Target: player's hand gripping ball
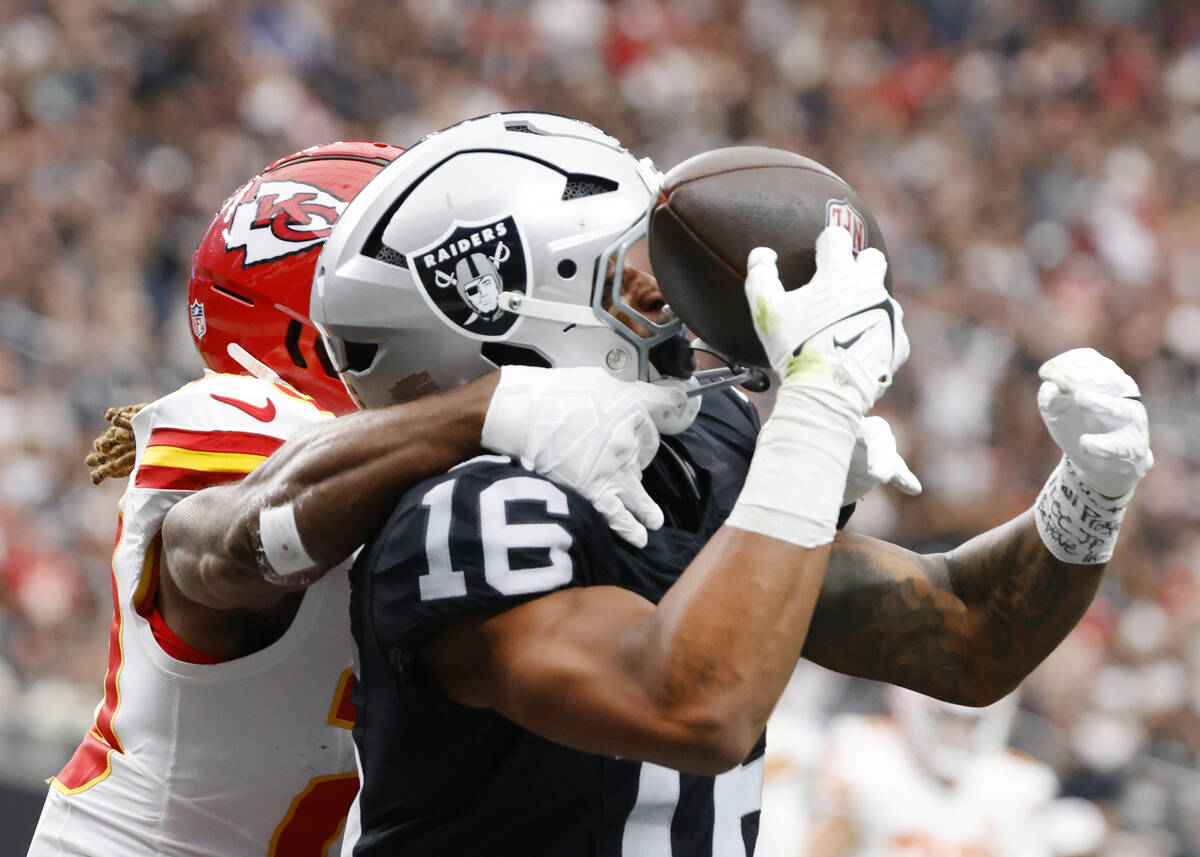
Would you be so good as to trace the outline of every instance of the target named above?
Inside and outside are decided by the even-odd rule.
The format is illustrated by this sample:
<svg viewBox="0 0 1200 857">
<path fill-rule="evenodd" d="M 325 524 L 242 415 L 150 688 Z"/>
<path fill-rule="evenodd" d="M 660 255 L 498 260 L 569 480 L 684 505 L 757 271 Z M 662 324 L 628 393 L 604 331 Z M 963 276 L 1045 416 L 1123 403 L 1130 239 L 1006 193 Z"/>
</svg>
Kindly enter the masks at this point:
<svg viewBox="0 0 1200 857">
<path fill-rule="evenodd" d="M 750 252 L 745 290 L 755 330 L 770 364 L 786 384 L 805 375 L 806 383 L 853 387 L 861 396 L 854 404 L 863 415 L 890 385 L 894 373 L 906 360 L 910 351 L 899 304 L 889 297 L 883 282 L 887 264 L 882 252 L 869 247 L 854 257 L 848 231 L 832 225 L 821 232 L 816 241 L 816 273 L 803 288 L 785 291 L 775 264 L 776 255 L 772 249 L 759 247 Z"/>
<path fill-rule="evenodd" d="M 733 147 L 710 151 L 686 160 L 665 174 L 649 227 L 649 248 L 655 276 L 673 310 L 706 345 L 733 359 L 765 368 L 769 366 L 742 297 L 749 252 L 762 245 L 775 250 L 779 274 L 785 289 L 795 289 L 810 281 L 816 271 L 815 245 L 818 234 L 828 225 L 840 225 L 849 232 L 855 252 L 871 247 L 887 254 L 882 234 L 870 210 L 850 186 L 821 164 L 791 152 L 763 147 Z M 885 271 L 884 284 L 890 293 L 890 279 Z"/>
<path fill-rule="evenodd" d="M 1051 436 L 1089 484 L 1106 497 L 1117 498 L 1128 494 L 1154 463 L 1149 444 L 1148 419 L 1145 407 L 1137 398 L 1140 394 L 1137 383 L 1113 361 L 1088 347 L 1068 350 L 1044 363 L 1038 371 L 1043 381 L 1038 393 L 1039 410 Z"/>
</svg>

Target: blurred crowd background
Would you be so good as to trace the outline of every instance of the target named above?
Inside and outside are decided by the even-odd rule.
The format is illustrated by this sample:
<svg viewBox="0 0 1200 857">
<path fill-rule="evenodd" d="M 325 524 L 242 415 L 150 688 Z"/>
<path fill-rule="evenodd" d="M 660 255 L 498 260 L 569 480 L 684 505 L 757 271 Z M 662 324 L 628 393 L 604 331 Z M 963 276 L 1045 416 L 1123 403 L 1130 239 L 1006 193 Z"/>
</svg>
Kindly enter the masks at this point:
<svg viewBox="0 0 1200 857">
<path fill-rule="evenodd" d="M 879 491 L 862 504 L 852 526 L 924 550 L 946 547 L 1029 508 L 1057 457 L 1036 410 L 1037 366 L 1068 346 L 1094 345 L 1138 379 L 1150 414 L 1157 465 L 1140 488 L 1101 594 L 1076 631 L 1025 686 L 1013 740 L 1055 769 L 1064 795 L 1087 798 L 1103 811 L 1108 831 L 1090 853 L 1138 857 L 1200 854 L 1200 407 L 1200 5 L 1193 0 L 534 0 L 277 0 L 8 0 L 0 5 L 0 727 L 0 779 L 34 795 L 70 755 L 100 698 L 111 604 L 108 564 L 121 485 L 90 486 L 83 459 L 109 405 L 151 400 L 200 373 L 183 301 L 194 242 L 227 194 L 276 156 L 331 139 L 379 139 L 402 145 L 462 118 L 501 109 L 544 109 L 592 120 L 665 169 L 691 154 L 726 144 L 753 143 L 793 149 L 833 167 L 871 204 L 885 235 L 914 350 L 883 407 L 926 490 L 914 501 Z M 826 720 L 836 711 L 879 710 L 878 687 L 816 674 L 799 676 L 792 706 L 810 726 L 791 758 L 799 779 L 816 772 Z"/>
</svg>

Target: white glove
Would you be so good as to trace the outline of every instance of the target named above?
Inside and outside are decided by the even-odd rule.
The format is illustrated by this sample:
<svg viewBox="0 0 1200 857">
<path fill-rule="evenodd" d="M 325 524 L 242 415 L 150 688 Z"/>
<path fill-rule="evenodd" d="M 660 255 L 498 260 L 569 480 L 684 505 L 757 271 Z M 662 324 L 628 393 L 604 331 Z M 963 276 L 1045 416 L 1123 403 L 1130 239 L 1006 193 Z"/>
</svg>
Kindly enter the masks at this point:
<svg viewBox="0 0 1200 857">
<path fill-rule="evenodd" d="M 1038 372 L 1044 382 L 1038 392 L 1039 409 L 1050 433 L 1065 454 L 1039 494 L 1033 510 L 1037 530 L 1049 552 L 1063 562 L 1085 565 L 1107 562 L 1112 556 L 1122 520 L 1136 485 L 1154 462 L 1149 446 L 1147 413 L 1141 402 L 1128 397 L 1140 394 L 1136 383 L 1117 364 L 1088 347 L 1066 352 L 1044 363 Z"/>
<path fill-rule="evenodd" d="M 812 281 L 800 288 L 785 292 L 777 272 L 775 251 L 761 246 L 750 253 L 745 288 L 756 330 L 770 362 L 784 383 L 803 377 L 804 384 L 834 390 L 863 416 L 890 384 L 893 374 L 908 358 L 909 346 L 900 305 L 889 297 L 883 282 L 888 262 L 881 252 L 871 247 L 854 257 L 849 232 L 833 225 L 821 231 L 815 246 L 817 269 Z"/>
<path fill-rule="evenodd" d="M 1052 437 L 1088 484 L 1104 497 L 1119 499 L 1131 491 L 1154 463 L 1149 444 L 1147 412 L 1143 404 L 1132 397 L 1140 395 L 1137 383 L 1113 361 L 1090 348 L 1078 348 L 1063 353 L 1044 363 L 1038 371 L 1043 381 L 1038 393 L 1039 410 Z"/>
<path fill-rule="evenodd" d="M 887 261 L 877 250 L 864 250 L 855 260 L 849 233 L 839 227 L 828 227 L 817 237 L 816 272 L 808 284 L 786 293 L 777 273 L 775 251 L 759 247 L 750 252 L 745 285 L 747 299 L 758 336 L 772 365 L 782 378 L 773 412 L 762 428 L 744 487 L 727 521 L 729 525 L 810 548 L 832 541 L 860 424 L 865 414 L 891 382 L 892 374 L 907 358 L 908 346 L 898 305 L 889 298 L 884 283 Z"/>
<path fill-rule="evenodd" d="M 619 381 L 600 368 L 546 369 L 522 366 L 505 366 L 490 404 L 482 434 L 483 447 L 517 458 L 524 467 L 573 488 L 594 504 L 617 534 L 636 547 L 644 547 L 648 539 L 647 529 L 658 529 L 663 523 L 662 511 L 641 486 L 641 473 L 657 452 L 660 437 L 654 416 L 666 419 L 688 406 L 683 389 Z"/>
<path fill-rule="evenodd" d="M 890 484 L 911 497 L 920 494 L 923 489 L 919 479 L 914 475 L 897 449 L 896 441 L 890 426 L 884 418 L 879 416 L 868 416 L 861 421 L 851 460 L 842 502 L 843 506 L 856 502 L 878 485 Z"/>
</svg>

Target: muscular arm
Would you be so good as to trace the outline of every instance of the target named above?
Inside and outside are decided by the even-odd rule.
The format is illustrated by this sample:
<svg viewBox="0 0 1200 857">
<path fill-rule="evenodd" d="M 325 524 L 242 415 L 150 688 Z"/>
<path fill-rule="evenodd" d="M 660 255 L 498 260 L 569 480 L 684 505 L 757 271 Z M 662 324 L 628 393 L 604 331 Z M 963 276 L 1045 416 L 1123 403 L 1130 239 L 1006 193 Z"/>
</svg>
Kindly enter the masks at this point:
<svg viewBox="0 0 1200 857">
<path fill-rule="evenodd" d="M 888 543 L 843 531 L 837 538 L 802 655 L 839 672 L 905 686 L 934 697 L 963 704 L 985 705 L 1008 693 L 1056 647 L 1084 614 L 1098 587 L 1105 565 L 1071 565 L 1055 559 L 1044 547 L 1030 511 L 943 554 L 921 555 Z"/>
<path fill-rule="evenodd" d="M 205 489 L 180 500 L 167 514 L 162 529 L 165 565 L 170 579 L 163 590 L 170 604 L 160 606 L 169 624 L 191 644 L 205 649 L 200 630 L 188 635 L 187 628 L 209 625 L 208 618 L 270 612 L 290 593 L 301 590 L 352 553 L 383 522 L 401 494 L 419 480 L 441 472 L 478 452 L 485 415 L 499 376 L 493 374 L 451 392 L 384 409 L 359 413 L 319 424 L 297 434 L 239 483 Z M 262 556 L 257 517 L 262 508 L 291 502 L 306 551 L 317 562 L 313 570 L 284 578 L 274 575 Z M 180 615 L 188 610 L 196 622 Z"/>
<path fill-rule="evenodd" d="M 720 529 L 656 606 L 627 590 L 604 586 L 562 590 L 494 615 L 465 619 L 442 632 L 422 651 L 425 663 L 448 696 L 463 704 L 492 708 L 526 728 L 552 740 L 587 751 L 652 761 L 682 770 L 712 775 L 740 763 L 751 749 L 792 672 L 806 632 L 829 555 L 829 545 L 809 549 L 729 526 Z"/>
</svg>

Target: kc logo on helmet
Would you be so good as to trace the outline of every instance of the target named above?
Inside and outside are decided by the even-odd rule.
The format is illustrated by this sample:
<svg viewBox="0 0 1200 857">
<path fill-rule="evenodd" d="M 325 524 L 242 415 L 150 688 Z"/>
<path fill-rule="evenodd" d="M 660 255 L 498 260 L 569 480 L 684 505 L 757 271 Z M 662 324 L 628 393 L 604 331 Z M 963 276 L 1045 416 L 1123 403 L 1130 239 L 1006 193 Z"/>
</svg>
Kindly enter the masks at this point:
<svg viewBox="0 0 1200 857">
<path fill-rule="evenodd" d="M 471 224 L 454 223 L 446 234 L 430 245 L 407 254 L 408 268 L 414 272 L 431 304 L 446 320 L 479 339 L 504 336 L 513 326 L 519 317 L 501 308 L 499 295 L 504 291 L 514 291 L 524 294 L 528 291 L 526 254 L 523 240 L 513 218 L 509 216 Z"/>
<path fill-rule="evenodd" d="M 234 207 L 230 224 L 224 233 L 226 247 L 230 252 L 240 247 L 245 249 L 243 266 L 248 266 L 298 253 L 320 244 L 327 238 L 347 203 L 329 192 L 308 183 L 284 180 L 259 182 L 254 198 L 242 202 Z"/>
<path fill-rule="evenodd" d="M 825 222 L 826 226 L 839 226 L 847 230 L 851 235 L 853 252 L 855 256 L 868 246 L 869 239 L 867 224 L 859 212 L 846 199 L 831 199 L 827 201 Z"/>
</svg>

